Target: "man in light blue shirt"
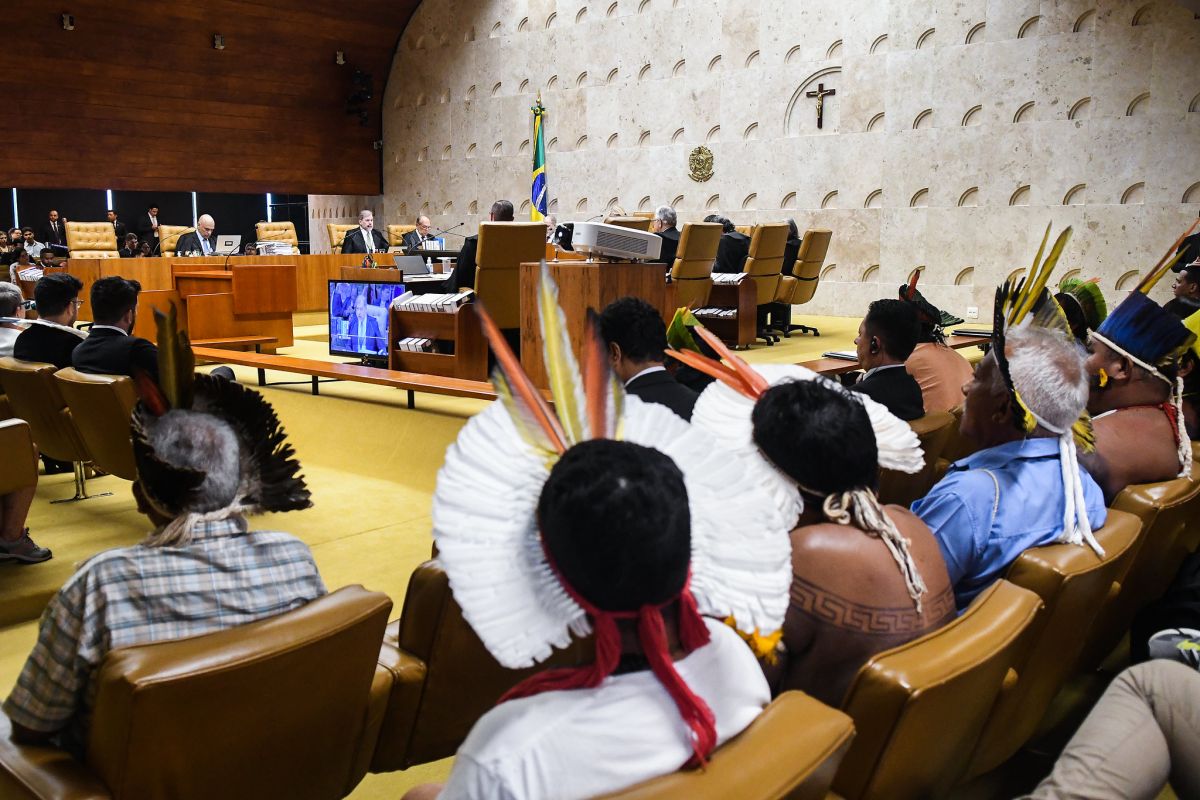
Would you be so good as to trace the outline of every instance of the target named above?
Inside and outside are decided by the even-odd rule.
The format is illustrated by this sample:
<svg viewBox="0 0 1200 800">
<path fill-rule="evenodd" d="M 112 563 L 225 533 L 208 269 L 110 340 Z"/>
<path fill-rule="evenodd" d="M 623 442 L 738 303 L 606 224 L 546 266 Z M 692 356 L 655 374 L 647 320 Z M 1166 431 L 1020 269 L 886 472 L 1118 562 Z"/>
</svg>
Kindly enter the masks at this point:
<svg viewBox="0 0 1200 800">
<path fill-rule="evenodd" d="M 1068 496 L 1080 499 L 1091 531 L 1103 526 L 1107 514 L 1103 494 L 1094 479 L 1070 457 L 1070 468 L 1079 475 L 1074 487 L 1065 487 L 1063 453 L 1073 423 L 1087 403 L 1088 383 L 1082 356 L 1070 341 L 1050 331 L 1036 328 L 1009 332 L 1006 350 L 1010 373 L 1037 424 L 1031 433 L 1025 434 L 1016 420 L 1023 413 L 1006 385 L 993 352 L 979 363 L 974 379 L 964 387 L 965 400 L 961 431 L 986 448 L 952 464 L 946 476 L 924 497 L 913 504 L 912 509 L 933 530 L 946 563 L 960 611 L 978 594 L 1001 576 L 1023 550 L 1065 540 Z M 1089 530 L 1082 538 L 1091 543 Z"/>
</svg>

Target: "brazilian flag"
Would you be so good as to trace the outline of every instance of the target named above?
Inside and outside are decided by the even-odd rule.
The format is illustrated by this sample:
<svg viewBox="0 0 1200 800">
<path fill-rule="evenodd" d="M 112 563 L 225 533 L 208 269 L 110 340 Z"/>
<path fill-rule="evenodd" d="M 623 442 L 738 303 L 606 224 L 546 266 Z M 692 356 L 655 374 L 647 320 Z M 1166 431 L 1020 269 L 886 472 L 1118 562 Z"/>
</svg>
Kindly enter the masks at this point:
<svg viewBox="0 0 1200 800">
<path fill-rule="evenodd" d="M 547 213 L 548 198 L 547 194 L 545 162 L 544 126 L 545 109 L 541 102 L 540 93 L 536 102 L 532 108 L 534 132 L 533 137 L 533 155 L 531 205 L 531 221 L 541 221 Z"/>
</svg>

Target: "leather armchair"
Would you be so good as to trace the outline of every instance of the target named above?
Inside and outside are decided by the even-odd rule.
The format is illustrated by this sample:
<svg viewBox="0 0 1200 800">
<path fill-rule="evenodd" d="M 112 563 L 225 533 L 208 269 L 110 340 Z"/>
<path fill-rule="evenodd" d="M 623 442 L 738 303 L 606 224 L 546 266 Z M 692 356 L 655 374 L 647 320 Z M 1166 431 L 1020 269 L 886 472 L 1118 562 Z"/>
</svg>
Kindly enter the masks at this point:
<svg viewBox="0 0 1200 800">
<path fill-rule="evenodd" d="M 603 796 L 603 800 L 724 800 L 729 797 L 744 800 L 824 800 L 834 775 L 854 736 L 853 721 L 846 715 L 800 692 L 791 691 L 778 696 L 747 729 L 718 749 L 704 769 L 684 770 L 645 782 L 625 790 Z"/>
<path fill-rule="evenodd" d="M 384 698 L 371 696 L 379 643 L 392 603 L 386 596 L 354 586 L 344 588 L 283 615 L 208 635 L 119 649 L 108 654 L 96 676 L 97 691 L 85 762 L 79 762 L 57 749 L 18 745 L 9 740 L 9 720 L 0 714 L 0 796 L 7 798 L 100 798 L 150 800 L 161 798 L 248 798 L 279 797 L 330 800 L 347 795 L 363 776 L 361 750 L 371 748 L 370 705 Z"/>
<path fill-rule="evenodd" d="M 591 657 L 590 644 L 583 641 L 557 653 L 542 665 L 523 670 L 509 670 L 497 663 L 470 627 L 453 598 L 446 575 L 435 560 L 418 566 L 410 578 L 400 619 L 388 625 L 378 662 L 392 677 L 391 693 L 370 768 L 372 772 L 396 771 L 453 755 L 477 720 L 497 703 L 502 694 L 530 675 L 544 668 L 587 663 Z"/>
<path fill-rule="evenodd" d="M 30 427 L 25 421 L 15 418 L 0 421 L 0 451 L 6 455 L 0 462 L 0 496 L 14 491 L 36 485 L 38 481 L 38 452 L 33 439 Z"/>
<path fill-rule="evenodd" d="M 670 271 L 671 278 L 676 288 L 677 305 L 695 309 L 707 306 L 713 283 L 712 272 L 722 233 L 722 226 L 717 223 L 687 223 L 682 228 L 675 259 Z"/>
<path fill-rule="evenodd" d="M 631 216 L 614 216 L 605 218 L 604 223 L 646 232 L 649 232 L 653 221 L 653 217 Z"/>
<path fill-rule="evenodd" d="M 196 230 L 191 226 L 179 226 L 160 224 L 158 229 L 160 246 L 157 255 L 165 256 L 175 256 L 178 239 L 184 234 Z"/>
<path fill-rule="evenodd" d="M 910 425 L 917 434 L 924 452 L 924 466 L 918 473 L 911 474 L 885 469 L 880 470 L 878 494 L 881 502 L 898 504 L 908 508 L 914 500 L 924 496 L 934 484 L 937 463 L 949 440 L 953 427 L 957 424 L 953 415 L 947 412 L 934 412 L 912 421 Z"/>
<path fill-rule="evenodd" d="M 799 330 L 803 333 L 811 332 L 819 336 L 819 330 L 808 326 L 791 324 L 791 306 L 805 304 L 813 298 L 818 287 L 821 269 L 823 268 L 832 234 L 829 229 L 810 229 L 804 233 L 791 275 L 782 275 L 772 307 L 772 315 L 776 321 L 772 326 L 788 337 L 793 330 Z"/>
<path fill-rule="evenodd" d="M 255 231 L 256 239 L 260 241 L 274 241 L 285 242 L 291 245 L 295 252 L 299 252 L 299 241 L 294 222 L 290 221 L 280 221 L 276 222 L 256 222 Z"/>
<path fill-rule="evenodd" d="M 408 233 L 416 229 L 416 225 L 392 224 L 388 224 L 386 232 L 388 242 L 392 246 L 403 246 L 403 236 Z"/>
<path fill-rule="evenodd" d="M 500 329 L 520 329 L 520 288 L 519 267 L 521 263 L 541 261 L 545 250 L 546 225 L 541 222 L 482 222 L 479 227 L 475 287 L 476 293 Z"/>
<path fill-rule="evenodd" d="M 990 714 L 971 762 L 969 776 L 977 776 L 1000 766 L 1032 738 L 1052 700 L 1071 676 L 1077 658 L 1084 645 L 1087 630 L 1106 600 L 1117 593 L 1143 531 L 1141 520 L 1132 514 L 1110 510 L 1105 526 L 1094 534 L 1106 553 L 1102 559 L 1087 545 L 1058 544 L 1027 549 L 1009 568 L 1005 579 L 1040 596 L 1044 606 L 1033 626 L 1032 643 L 1025 658 L 1015 667 L 1019 678 L 1013 690 L 1003 693 Z"/>
<path fill-rule="evenodd" d="M 66 240 L 72 258 L 119 258 L 118 245 L 113 224 L 109 222 L 72 222 L 65 223 Z"/>
<path fill-rule="evenodd" d="M 964 773 L 987 717 L 997 698 L 1015 685 L 1014 667 L 1023 656 L 1030 641 L 1031 626 L 1042 604 L 1037 595 L 1001 579 L 980 594 L 965 612 L 949 624 L 918 639 L 874 656 L 859 672 L 842 705 L 854 720 L 857 735 L 835 778 L 834 789 L 842 798 L 887 798 L 891 800 L 944 797 Z"/>
<path fill-rule="evenodd" d="M 108 473 L 131 481 L 137 478 L 130 434 L 130 418 L 137 399 L 131 378 L 123 376 L 83 374 L 72 368 L 63 368 L 53 375 L 73 419 L 85 442 L 95 464 Z"/>
<path fill-rule="evenodd" d="M 758 317 L 758 337 L 773 345 L 776 338 L 766 329 L 766 322 L 768 307 L 774 301 L 779 284 L 789 229 L 786 223 L 771 223 L 754 226 L 748 256 L 743 270 L 755 282 Z"/>
<path fill-rule="evenodd" d="M 73 462 L 75 467 L 75 500 L 87 499 L 87 495 L 83 463 L 91 460 L 91 455 L 53 376 L 56 368 L 50 364 L 19 361 L 10 357 L 0 358 L 0 376 L 15 416 L 24 420 L 29 424 L 40 451 L 58 460 Z"/>
<path fill-rule="evenodd" d="M 326 226 L 332 254 L 340 254 L 343 241 L 346 234 L 350 231 L 358 227 L 357 223 L 348 225 L 340 224 L 327 223 Z"/>
</svg>

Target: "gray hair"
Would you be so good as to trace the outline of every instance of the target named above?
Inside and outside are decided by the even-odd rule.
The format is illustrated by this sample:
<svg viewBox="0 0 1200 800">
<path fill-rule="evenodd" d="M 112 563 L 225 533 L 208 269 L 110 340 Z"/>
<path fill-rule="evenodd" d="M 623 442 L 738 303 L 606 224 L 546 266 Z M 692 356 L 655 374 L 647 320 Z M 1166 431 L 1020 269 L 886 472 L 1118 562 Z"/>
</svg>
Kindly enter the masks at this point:
<svg viewBox="0 0 1200 800">
<path fill-rule="evenodd" d="M 0 283 L 0 316 L 7 317 L 15 317 L 18 309 L 24 301 L 23 295 L 19 286 L 12 283 Z"/>
<path fill-rule="evenodd" d="M 1010 329 L 1006 336 L 1005 352 L 1012 381 L 1022 400 L 1036 416 L 1060 430 L 1068 430 L 1086 407 L 1089 395 L 1089 380 L 1085 365 L 1085 357 L 1074 341 L 1058 331 L 1038 326 Z"/>
<path fill-rule="evenodd" d="M 240 450 L 237 435 L 228 423 L 212 415 L 186 410 L 173 410 L 158 419 L 147 432 L 148 441 L 158 458 L 174 467 L 184 467 L 204 473 L 205 477 L 198 490 L 196 498 L 184 508 L 166 510 L 178 514 L 211 512 L 227 507 L 236 499 L 241 481 Z"/>
<path fill-rule="evenodd" d="M 659 220 L 669 227 L 675 227 L 677 223 L 677 213 L 671 206 L 659 206 L 655 211 L 655 219 Z"/>
<path fill-rule="evenodd" d="M 371 215 L 373 218 L 373 211 L 369 209 L 364 209 L 359 212 L 358 216 L 358 220 L 361 221 L 368 215 Z"/>
</svg>

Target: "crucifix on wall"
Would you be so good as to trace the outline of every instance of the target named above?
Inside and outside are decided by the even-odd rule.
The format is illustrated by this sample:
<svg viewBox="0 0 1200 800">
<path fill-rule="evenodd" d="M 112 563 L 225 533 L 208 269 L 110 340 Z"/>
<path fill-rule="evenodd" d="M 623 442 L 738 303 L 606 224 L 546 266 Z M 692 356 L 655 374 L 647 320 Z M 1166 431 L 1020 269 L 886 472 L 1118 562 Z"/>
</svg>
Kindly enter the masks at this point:
<svg viewBox="0 0 1200 800">
<path fill-rule="evenodd" d="M 816 116 L 818 129 L 823 129 L 823 102 L 825 97 L 836 95 L 836 90 L 833 89 L 825 90 L 823 83 L 818 83 L 818 90 L 806 92 L 807 97 L 816 99 Z"/>
</svg>

